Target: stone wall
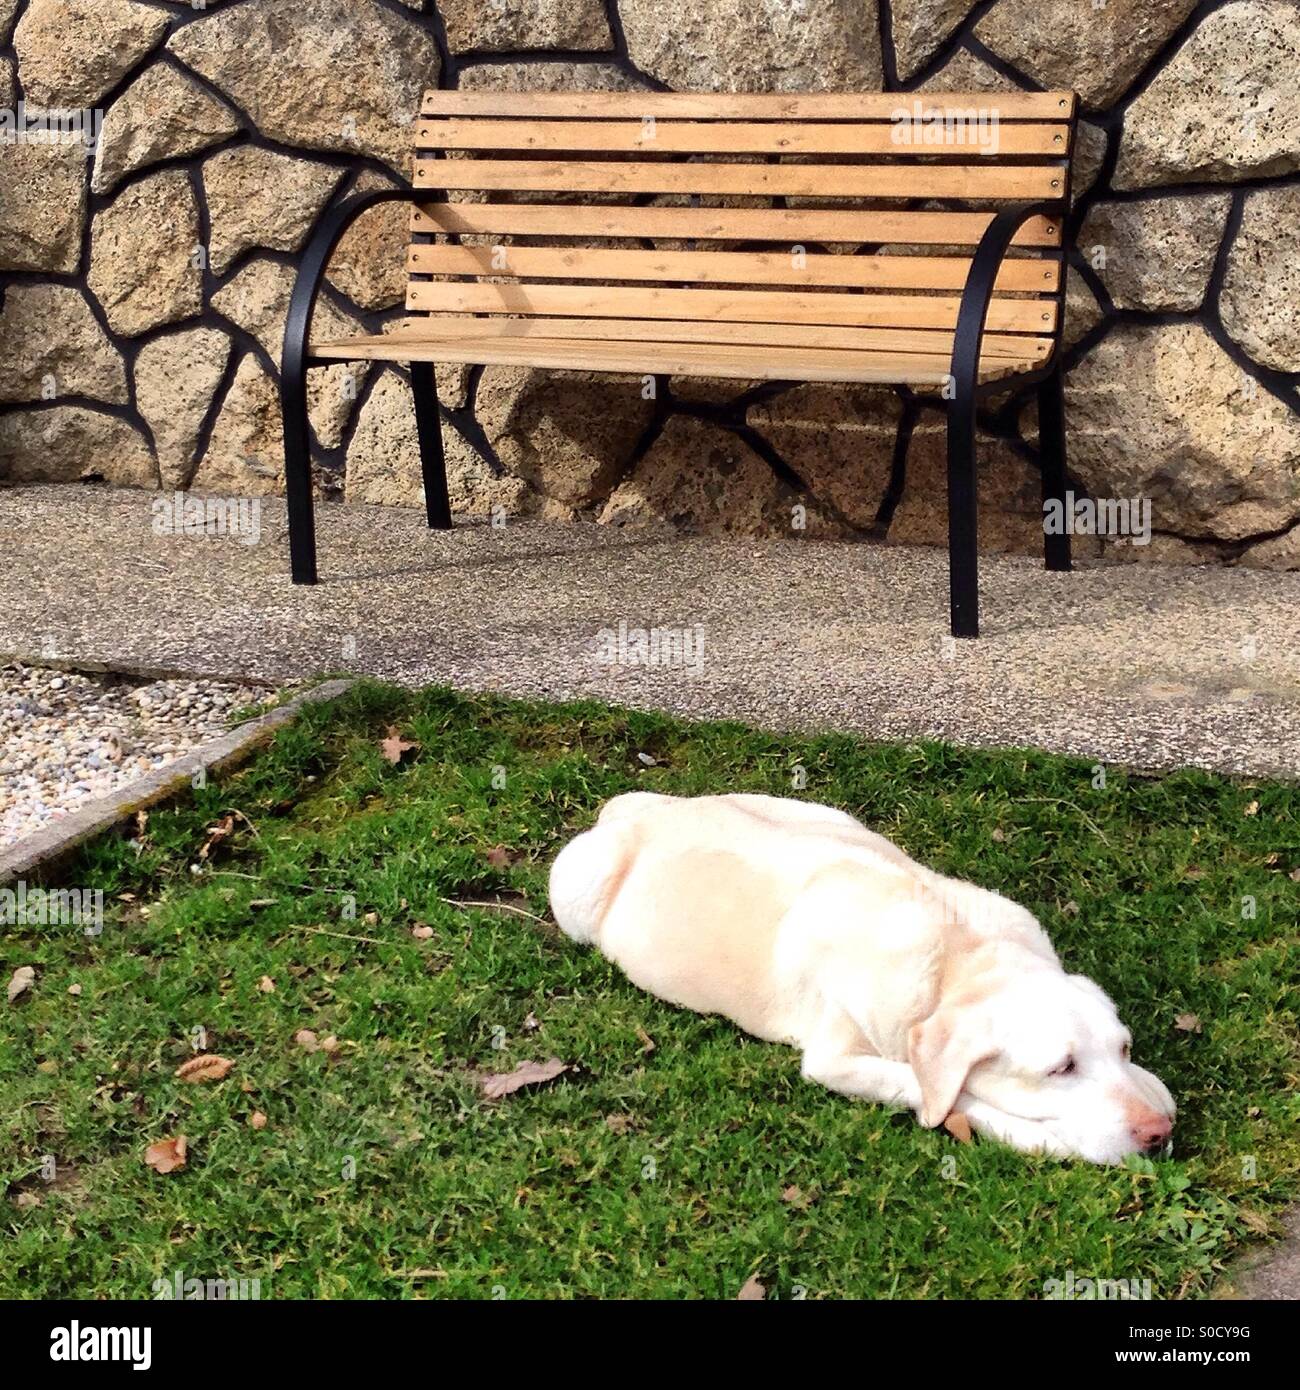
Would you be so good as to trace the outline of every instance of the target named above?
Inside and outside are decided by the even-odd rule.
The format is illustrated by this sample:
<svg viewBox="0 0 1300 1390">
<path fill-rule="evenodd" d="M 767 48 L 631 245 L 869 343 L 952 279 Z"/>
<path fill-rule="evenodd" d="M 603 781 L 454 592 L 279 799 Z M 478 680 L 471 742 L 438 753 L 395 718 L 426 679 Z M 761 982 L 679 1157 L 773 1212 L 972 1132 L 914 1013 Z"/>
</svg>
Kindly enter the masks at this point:
<svg viewBox="0 0 1300 1390">
<path fill-rule="evenodd" d="M 1148 548 L 1109 546 L 1116 556 L 1300 567 L 1300 5 L 1290 0 L 506 0 L 0 0 L 0 109 L 80 108 L 103 114 L 93 158 L 79 144 L 0 144 L 0 474 L 16 480 L 97 478 L 150 488 L 272 494 L 283 485 L 276 389 L 280 333 L 297 255 L 324 208 L 354 190 L 387 186 L 407 172 L 408 127 L 422 88 L 1007 90 L 1016 87 L 1075 87 L 1084 99 L 1067 326 L 1071 468 L 1095 496 L 1151 498 L 1156 538 Z M 491 368 L 440 372 L 455 506 L 628 524 L 658 519 L 748 533 L 784 531 L 802 502 L 814 533 L 941 544 L 944 533 L 942 416 L 924 396 L 876 389 L 670 381 L 648 402 L 635 381 Z M 409 385 L 401 370 L 341 365 L 313 375 L 311 415 L 322 494 L 412 504 L 420 496 Z M 401 315 L 404 207 L 372 211 L 339 248 L 317 319 L 325 333 L 375 330 Z M 1031 404 L 1002 398 L 984 418 L 982 543 L 989 549 L 1035 550 L 1041 542 Z"/>
</svg>

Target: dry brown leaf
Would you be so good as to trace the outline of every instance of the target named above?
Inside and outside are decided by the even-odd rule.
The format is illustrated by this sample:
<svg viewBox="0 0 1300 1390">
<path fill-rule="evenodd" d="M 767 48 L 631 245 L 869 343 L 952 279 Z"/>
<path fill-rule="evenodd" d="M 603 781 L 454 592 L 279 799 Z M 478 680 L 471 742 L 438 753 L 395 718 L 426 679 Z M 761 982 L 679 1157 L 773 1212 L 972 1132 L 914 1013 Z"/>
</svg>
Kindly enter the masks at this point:
<svg viewBox="0 0 1300 1390">
<path fill-rule="evenodd" d="M 82 992 L 82 987 L 78 982 L 68 987 L 67 993 L 72 996 L 80 996 Z"/>
<path fill-rule="evenodd" d="M 512 1072 L 495 1074 L 484 1077 L 481 1082 L 482 1093 L 489 1099 L 501 1099 L 528 1085 L 540 1084 L 551 1081 L 570 1068 L 558 1058 L 553 1057 L 544 1062 L 525 1061 L 518 1064 Z"/>
<path fill-rule="evenodd" d="M 1300 883 L 1300 867 L 1296 867 L 1289 872 L 1288 876 L 1290 880 L 1295 882 Z"/>
<path fill-rule="evenodd" d="M 522 1030 L 525 1032 L 533 1032 L 539 1030 L 541 1025 L 535 1014 L 530 1011 L 526 1016 L 522 1024 Z"/>
<path fill-rule="evenodd" d="M 635 1031 L 642 1044 L 642 1051 L 647 1055 L 654 1052 L 656 1048 L 655 1042 L 645 1030 L 641 1027 L 637 1026 Z"/>
<path fill-rule="evenodd" d="M 21 1209 L 28 1209 L 38 1207 L 42 1204 L 40 1196 L 32 1192 L 20 1192 L 15 1199 L 15 1206 Z"/>
<path fill-rule="evenodd" d="M 309 1029 L 303 1029 L 294 1034 L 294 1041 L 307 1052 L 313 1053 L 319 1050 L 319 1042 L 316 1033 Z"/>
<path fill-rule="evenodd" d="M 30 988 L 35 978 L 35 969 L 30 966 L 22 966 L 15 970 L 7 986 L 7 1001 L 12 1004 L 16 999 Z"/>
<path fill-rule="evenodd" d="M 175 1076 L 186 1083 L 196 1083 L 223 1080 L 234 1066 L 233 1060 L 213 1054 L 202 1054 L 192 1058 L 176 1069 Z"/>
<path fill-rule="evenodd" d="M 411 933 L 414 938 L 420 940 L 429 940 L 434 934 L 433 929 L 426 924 L 418 923 L 411 928 Z"/>
<path fill-rule="evenodd" d="M 621 1136 L 635 1130 L 636 1122 L 633 1117 L 623 1113 L 616 1112 L 608 1114 L 604 1117 L 604 1122 L 608 1130 L 613 1134 Z"/>
<path fill-rule="evenodd" d="M 166 1174 L 186 1166 L 188 1149 L 186 1136 L 181 1135 L 159 1141 L 149 1146 L 145 1151 L 144 1162 L 158 1173 Z"/>
<path fill-rule="evenodd" d="M 389 724 L 386 737 L 380 742 L 380 749 L 383 757 L 393 765 L 399 765 L 406 752 L 421 747 L 418 742 L 403 739 L 395 726 Z"/>
<path fill-rule="evenodd" d="M 249 1125 L 256 1130 L 261 1130 L 265 1128 L 267 1124 L 267 1117 L 263 1112 L 255 1111 L 249 1115 Z"/>
<path fill-rule="evenodd" d="M 1243 811 L 1243 815 L 1250 817 L 1256 816 L 1260 808 L 1260 804 L 1257 800 L 1253 800 L 1246 805 Z"/>
<path fill-rule="evenodd" d="M 959 1143 L 968 1144 L 972 1142 L 972 1130 L 968 1119 L 964 1114 L 954 1111 L 943 1122 L 944 1127 Z"/>
<path fill-rule="evenodd" d="M 765 1287 L 756 1274 L 751 1276 L 742 1287 L 736 1297 L 736 1301 L 764 1301 L 766 1294 Z"/>
<path fill-rule="evenodd" d="M 1254 1233 L 1262 1236 L 1271 1234 L 1274 1225 L 1265 1214 L 1243 1208 L 1238 1210 L 1237 1214 L 1242 1222 Z"/>
<path fill-rule="evenodd" d="M 497 845 L 486 852 L 485 857 L 489 865 L 495 869 L 503 871 L 509 868 L 515 860 L 515 856 L 513 852 L 503 845 Z"/>
<path fill-rule="evenodd" d="M 331 1056 L 338 1051 L 340 1046 L 339 1041 L 335 1035 L 331 1034 L 320 1040 L 319 1045 L 320 1050 Z"/>
<path fill-rule="evenodd" d="M 199 861 L 206 861 L 217 844 L 228 838 L 233 832 L 235 821 L 235 814 L 227 814 L 218 821 L 208 827 L 205 833 L 206 838 L 197 856 Z"/>
<path fill-rule="evenodd" d="M 258 988 L 260 992 L 267 993 L 271 993 L 275 992 L 275 983 L 271 977 L 264 975 L 259 982 Z"/>
<path fill-rule="evenodd" d="M 788 1204 L 796 1204 L 803 1200 L 804 1195 L 801 1189 L 796 1185 L 791 1185 L 784 1189 L 781 1194 L 781 1200 Z"/>
<path fill-rule="evenodd" d="M 1202 1022 L 1195 1013 L 1182 1013 L 1175 1018 L 1174 1025 L 1176 1031 L 1199 1034 L 1203 1031 Z"/>
</svg>

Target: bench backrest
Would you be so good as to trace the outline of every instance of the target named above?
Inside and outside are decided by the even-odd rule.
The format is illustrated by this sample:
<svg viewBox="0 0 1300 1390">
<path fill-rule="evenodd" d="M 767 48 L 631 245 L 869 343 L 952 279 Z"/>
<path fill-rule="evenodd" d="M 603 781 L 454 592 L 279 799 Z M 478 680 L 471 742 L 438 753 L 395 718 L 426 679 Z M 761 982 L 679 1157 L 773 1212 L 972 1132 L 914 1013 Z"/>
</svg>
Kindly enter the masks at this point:
<svg viewBox="0 0 1300 1390">
<path fill-rule="evenodd" d="M 413 314 L 454 315 L 458 332 L 501 331 L 501 316 L 515 316 L 509 331 L 568 337 L 658 336 L 670 339 L 874 347 L 904 351 L 944 350 L 950 344 L 973 249 L 999 207 L 1049 201 L 1061 210 L 1025 224 L 1000 274 L 987 321 L 986 352 L 1046 358 L 1060 332 L 1063 307 L 1063 232 L 1076 113 L 1073 93 L 860 94 L 515 93 L 428 91 L 415 126 L 414 186 L 430 190 L 430 202 L 413 213 L 407 308 Z"/>
</svg>

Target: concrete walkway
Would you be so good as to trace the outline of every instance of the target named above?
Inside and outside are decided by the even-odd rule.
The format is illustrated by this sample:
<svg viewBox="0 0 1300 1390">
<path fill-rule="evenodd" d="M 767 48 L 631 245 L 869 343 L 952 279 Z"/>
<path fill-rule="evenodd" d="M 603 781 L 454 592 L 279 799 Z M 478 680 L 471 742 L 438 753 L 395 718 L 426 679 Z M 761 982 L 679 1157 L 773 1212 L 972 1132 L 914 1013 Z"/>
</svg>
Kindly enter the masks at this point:
<svg viewBox="0 0 1300 1390">
<path fill-rule="evenodd" d="M 699 717 L 730 716 L 773 728 L 841 728 L 881 738 L 928 736 L 974 745 L 1029 745 L 1153 769 L 1189 765 L 1262 775 L 1300 776 L 1300 575 L 1128 565 L 1051 575 L 1032 559 L 989 557 L 982 566 L 983 638 L 954 644 L 946 638 L 946 557 L 941 551 L 793 540 L 761 541 L 514 521 L 499 530 L 477 521 L 431 534 L 414 512 L 388 508 L 321 506 L 321 584 L 313 589 L 289 584 L 283 503 L 263 502 L 261 542 L 154 534 L 150 495 L 91 485 L 0 487 L 0 655 L 142 672 L 283 680 L 322 671 L 366 673 L 408 683 L 434 682 L 553 698 L 588 696 Z M 602 635 L 621 625 L 702 632 L 701 659 L 689 668 L 602 662 Z"/>
</svg>

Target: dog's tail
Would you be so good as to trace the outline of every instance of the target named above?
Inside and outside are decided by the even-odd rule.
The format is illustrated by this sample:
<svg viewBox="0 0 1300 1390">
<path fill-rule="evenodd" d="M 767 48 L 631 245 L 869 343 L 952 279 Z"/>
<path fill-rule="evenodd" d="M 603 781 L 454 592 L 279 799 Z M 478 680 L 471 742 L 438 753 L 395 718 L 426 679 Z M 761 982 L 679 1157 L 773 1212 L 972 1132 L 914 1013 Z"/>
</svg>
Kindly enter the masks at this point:
<svg viewBox="0 0 1300 1390">
<path fill-rule="evenodd" d="M 572 840 L 559 854 L 552 865 L 549 882 L 549 900 L 555 920 L 562 930 L 576 941 L 588 943 L 598 942 L 601 927 L 631 867 L 636 835 L 633 826 L 615 820 L 601 823 Z"/>
</svg>

